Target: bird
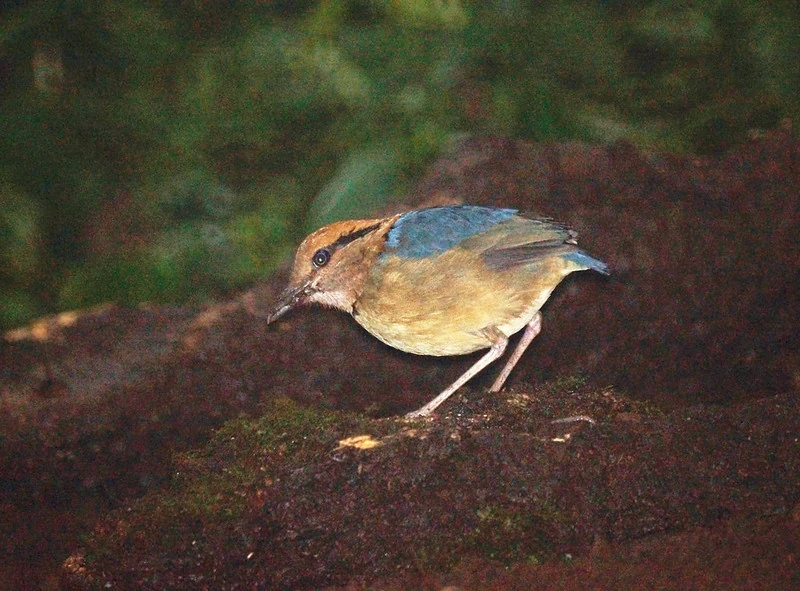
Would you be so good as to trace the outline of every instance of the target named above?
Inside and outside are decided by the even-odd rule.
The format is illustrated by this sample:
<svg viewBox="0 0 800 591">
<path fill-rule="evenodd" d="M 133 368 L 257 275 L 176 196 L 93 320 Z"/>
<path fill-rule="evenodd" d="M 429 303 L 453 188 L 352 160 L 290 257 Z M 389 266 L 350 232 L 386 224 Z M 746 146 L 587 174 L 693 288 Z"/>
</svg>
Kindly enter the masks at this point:
<svg viewBox="0 0 800 591">
<path fill-rule="evenodd" d="M 430 207 L 403 212 L 385 218 L 336 221 L 309 234 L 297 249 L 288 284 L 266 319 L 268 325 L 298 306 L 314 303 L 348 312 L 363 328 L 389 346 L 415 355 L 452 356 L 488 349 L 465 373 L 424 406 L 405 415 L 409 420 L 427 416 L 477 374 L 504 354 L 511 336 L 525 328 L 517 346 L 489 390 L 498 393 L 531 342 L 542 329 L 541 308 L 561 281 L 574 271 L 592 270 L 609 276 L 608 265 L 577 248 L 577 233 L 562 223 L 521 213 L 516 209 L 463 204 Z"/>
</svg>

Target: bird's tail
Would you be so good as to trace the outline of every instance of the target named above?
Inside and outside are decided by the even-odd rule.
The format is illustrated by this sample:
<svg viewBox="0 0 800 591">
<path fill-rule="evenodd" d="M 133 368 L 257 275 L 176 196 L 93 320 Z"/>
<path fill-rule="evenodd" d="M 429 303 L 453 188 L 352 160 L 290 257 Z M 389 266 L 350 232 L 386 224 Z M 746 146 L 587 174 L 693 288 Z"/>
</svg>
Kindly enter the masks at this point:
<svg viewBox="0 0 800 591">
<path fill-rule="evenodd" d="M 577 249 L 576 251 L 563 255 L 564 258 L 573 262 L 587 269 L 593 270 L 605 275 L 610 275 L 610 270 L 607 264 L 593 257 L 585 252 Z"/>
</svg>

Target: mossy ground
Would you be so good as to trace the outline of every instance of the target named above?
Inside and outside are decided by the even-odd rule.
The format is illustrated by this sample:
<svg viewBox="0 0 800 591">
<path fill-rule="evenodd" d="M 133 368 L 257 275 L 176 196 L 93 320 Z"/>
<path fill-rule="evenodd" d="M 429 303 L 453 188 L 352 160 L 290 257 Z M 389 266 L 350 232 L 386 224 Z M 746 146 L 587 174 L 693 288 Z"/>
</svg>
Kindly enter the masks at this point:
<svg viewBox="0 0 800 591">
<path fill-rule="evenodd" d="M 77 562 L 92 575 L 69 573 L 70 587 L 181 588 L 186 585 L 230 589 L 253 585 L 266 589 L 311 588 L 345 584 L 360 577 L 422 577 L 454 571 L 465 559 L 501 565 L 540 565 L 586 555 L 598 540 L 633 537 L 705 525 L 718 519 L 762 514 L 784 486 L 773 470 L 763 468 L 765 454 L 787 471 L 800 468 L 800 449 L 786 440 L 781 455 L 757 447 L 743 452 L 736 443 L 752 426 L 729 420 L 740 412 L 711 407 L 664 414 L 607 389 L 596 390 L 570 377 L 533 389 L 492 395 L 465 389 L 433 420 L 409 422 L 401 418 L 371 419 L 348 413 L 313 410 L 283 399 L 265 407 L 261 418 L 229 421 L 201 451 L 178 456 L 171 485 L 112 516 L 88 541 Z M 739 464 L 750 466 L 746 480 L 730 476 L 723 492 L 714 488 L 720 463 L 744 453 Z M 787 400 L 766 403 L 761 421 L 799 422 Z M 699 419 L 715 431 L 700 443 L 697 430 L 682 425 Z M 694 447 L 692 461 L 676 461 L 675 446 Z M 754 485 L 765 498 L 740 502 Z M 588 414 L 593 419 L 558 422 L 551 418 Z"/>
</svg>

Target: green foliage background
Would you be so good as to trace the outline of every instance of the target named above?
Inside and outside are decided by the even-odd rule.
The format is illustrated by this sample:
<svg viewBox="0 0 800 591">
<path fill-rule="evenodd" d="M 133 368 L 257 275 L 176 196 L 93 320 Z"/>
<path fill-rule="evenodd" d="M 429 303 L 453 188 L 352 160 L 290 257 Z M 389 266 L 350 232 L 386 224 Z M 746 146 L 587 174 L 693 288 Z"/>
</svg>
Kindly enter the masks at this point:
<svg viewBox="0 0 800 591">
<path fill-rule="evenodd" d="M 124 303 L 200 301 L 252 283 L 282 260 L 306 231 L 331 219 L 360 215 L 407 189 L 438 153 L 466 134 L 497 134 L 540 141 L 575 139 L 601 143 L 626 138 L 646 149 L 705 154 L 724 149 L 752 129 L 775 127 L 782 118 L 797 118 L 800 83 L 800 10 L 796 1 L 695 1 L 356 0 L 244 2 L 109 0 L 17 0 L 0 8 L 0 327 L 12 327 L 41 314 L 111 300 Z"/>
</svg>

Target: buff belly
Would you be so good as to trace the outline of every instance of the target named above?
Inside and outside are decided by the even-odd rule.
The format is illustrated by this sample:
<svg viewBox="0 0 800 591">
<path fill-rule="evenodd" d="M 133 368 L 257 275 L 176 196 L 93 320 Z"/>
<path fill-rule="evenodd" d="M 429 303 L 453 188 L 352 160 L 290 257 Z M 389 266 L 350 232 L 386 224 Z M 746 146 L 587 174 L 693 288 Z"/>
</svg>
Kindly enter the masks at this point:
<svg viewBox="0 0 800 591">
<path fill-rule="evenodd" d="M 579 267 L 560 257 L 554 257 L 500 271 L 487 268 L 475 253 L 454 249 L 434 258 L 412 259 L 393 256 L 378 260 L 355 305 L 353 316 L 366 330 L 385 343 L 400 350 L 416 354 L 437 356 L 460 355 L 489 347 L 493 344 L 485 330 L 493 326 L 509 337 L 522 329 L 533 317 L 564 277 Z"/>
</svg>

